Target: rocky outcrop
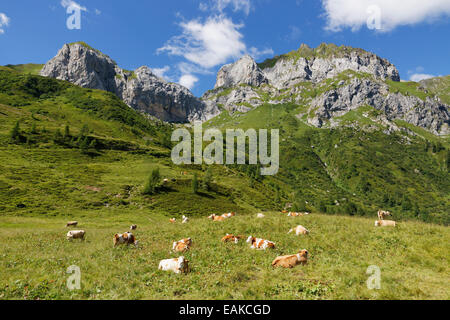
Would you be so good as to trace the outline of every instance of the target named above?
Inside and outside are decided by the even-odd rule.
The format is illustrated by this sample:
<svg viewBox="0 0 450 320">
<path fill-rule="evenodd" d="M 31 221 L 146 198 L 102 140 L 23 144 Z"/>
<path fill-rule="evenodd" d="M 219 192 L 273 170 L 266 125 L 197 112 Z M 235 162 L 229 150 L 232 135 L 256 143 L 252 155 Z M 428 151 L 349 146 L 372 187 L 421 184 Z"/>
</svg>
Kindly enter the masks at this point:
<svg viewBox="0 0 450 320">
<path fill-rule="evenodd" d="M 268 81 L 261 69 L 258 66 L 252 57 L 246 55 L 236 62 L 235 63 L 226 65 L 221 68 L 218 73 L 215 88 L 225 87 L 228 88 L 236 86 L 241 84 L 245 84 L 257 87 L 265 83 L 268 83 Z"/>
<path fill-rule="evenodd" d="M 158 77 L 147 67 L 142 67 L 134 71 L 127 71 L 122 69 L 109 57 L 83 43 L 65 44 L 57 55 L 46 64 L 41 71 L 41 75 L 67 81 L 79 86 L 86 88 L 105 90 L 115 94 L 131 107 L 139 111 L 155 116 L 164 121 L 177 122 L 186 122 L 196 120 L 208 120 L 219 113 L 217 106 L 207 105 L 193 95 L 186 87 L 173 83 L 169 83 Z"/>
<path fill-rule="evenodd" d="M 314 113 L 313 117 L 309 119 L 309 123 L 317 127 L 322 127 L 325 121 L 342 116 L 351 111 L 367 105 L 383 112 L 388 120 L 403 120 L 416 126 L 424 128 L 437 135 L 445 135 L 450 134 L 449 128 L 450 124 L 450 116 L 449 107 L 436 99 L 427 98 L 423 100 L 415 96 L 396 93 L 391 93 L 388 86 L 384 83 L 367 79 L 361 79 L 355 78 L 349 84 L 339 88 L 325 92 L 318 97 L 312 100 L 310 107 L 310 111 Z"/>
<path fill-rule="evenodd" d="M 370 74 L 377 79 L 386 80 L 400 81 L 399 73 L 395 66 L 388 61 L 366 51 L 345 47 L 340 50 L 338 48 L 327 55 L 318 53 L 319 48 L 315 50 L 310 48 L 310 54 L 303 58 L 302 54 L 308 47 L 303 45 L 299 52 L 284 56 L 277 60 L 273 67 L 265 68 L 263 71 L 268 79 L 270 84 L 280 89 L 285 89 L 304 81 L 318 82 L 335 77 L 346 70 Z"/>
</svg>

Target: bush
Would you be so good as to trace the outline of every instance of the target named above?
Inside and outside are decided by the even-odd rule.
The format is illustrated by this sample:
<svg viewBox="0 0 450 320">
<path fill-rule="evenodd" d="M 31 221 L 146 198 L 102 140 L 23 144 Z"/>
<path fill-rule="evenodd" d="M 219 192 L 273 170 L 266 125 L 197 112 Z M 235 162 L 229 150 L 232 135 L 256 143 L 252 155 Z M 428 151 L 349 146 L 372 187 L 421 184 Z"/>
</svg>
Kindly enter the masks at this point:
<svg viewBox="0 0 450 320">
<path fill-rule="evenodd" d="M 159 168 L 156 168 L 155 170 L 154 168 L 144 188 L 143 194 L 146 195 L 152 195 L 156 193 L 157 189 L 160 185 L 160 172 Z"/>
</svg>

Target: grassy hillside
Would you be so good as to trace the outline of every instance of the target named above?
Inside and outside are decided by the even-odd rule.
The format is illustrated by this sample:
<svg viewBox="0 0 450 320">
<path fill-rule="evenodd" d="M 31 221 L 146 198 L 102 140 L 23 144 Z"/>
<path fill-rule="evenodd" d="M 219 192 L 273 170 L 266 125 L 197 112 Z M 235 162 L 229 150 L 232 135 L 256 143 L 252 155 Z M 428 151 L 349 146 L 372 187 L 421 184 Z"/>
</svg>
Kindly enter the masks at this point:
<svg viewBox="0 0 450 320">
<path fill-rule="evenodd" d="M 39 75 L 39 74 L 42 69 L 44 65 L 42 64 L 34 64 L 30 63 L 30 64 L 8 65 L 4 66 L 18 72 L 25 74 Z"/>
<path fill-rule="evenodd" d="M 417 135 L 410 135 L 399 132 L 388 135 L 384 133 L 384 128 L 363 114 L 376 111 L 370 107 L 345 115 L 342 119 L 352 126 L 332 129 L 319 129 L 309 126 L 296 116 L 304 112 L 305 107 L 288 104 L 282 105 L 267 104 L 244 114 L 236 113 L 232 115 L 225 113 L 209 121 L 205 126 L 223 129 L 238 127 L 245 129 L 252 128 L 281 128 L 281 171 L 276 177 L 281 186 L 291 186 L 286 190 L 282 189 L 283 197 L 295 203 L 298 210 L 308 210 L 333 214 L 371 215 L 381 207 L 395 212 L 397 219 L 417 219 L 447 224 L 450 222 L 450 203 L 449 148 L 448 139 L 442 139 L 417 128 L 398 122 L 399 126 L 415 131 Z"/>
<path fill-rule="evenodd" d="M 95 214 L 80 210 L 72 211 L 63 217 L 3 217 L 0 221 L 2 249 L 0 256 L 0 299 L 233 299 L 449 299 L 450 278 L 448 273 L 450 233 L 448 228 L 415 222 L 405 222 L 395 229 L 374 228 L 374 219 L 314 215 L 298 218 L 289 218 L 277 212 L 267 213 L 264 220 L 251 215 L 244 216 L 240 214 L 224 223 L 213 223 L 204 217 L 194 218 L 186 225 L 170 224 L 166 216 L 143 209 L 111 209 L 103 209 Z M 194 243 L 191 252 L 184 254 L 191 264 L 191 274 L 179 276 L 156 270 L 160 260 L 180 256 L 170 252 L 171 242 L 190 236 Z M 262 252 L 251 250 L 246 243 L 222 244 L 219 240 L 227 233 L 261 236 L 276 242 L 278 248 L 273 251 Z M 292 254 L 304 248 L 310 251 L 309 265 L 289 270 L 272 270 L 271 263 L 277 255 Z M 135 222 L 139 227 L 135 233 L 141 244 L 141 248 L 112 248 L 112 238 L 115 233 L 125 231 Z M 87 233 L 86 242 L 67 242 L 65 222 L 74 218 Z M 66 286 L 68 275 L 66 271 L 71 264 L 81 268 L 81 291 L 69 291 Z M 368 278 L 367 267 L 375 265 L 381 269 L 381 290 L 368 290 L 366 284 Z M 287 230 L 300 223 L 311 230 L 310 236 L 299 237 L 287 234 Z"/>
</svg>

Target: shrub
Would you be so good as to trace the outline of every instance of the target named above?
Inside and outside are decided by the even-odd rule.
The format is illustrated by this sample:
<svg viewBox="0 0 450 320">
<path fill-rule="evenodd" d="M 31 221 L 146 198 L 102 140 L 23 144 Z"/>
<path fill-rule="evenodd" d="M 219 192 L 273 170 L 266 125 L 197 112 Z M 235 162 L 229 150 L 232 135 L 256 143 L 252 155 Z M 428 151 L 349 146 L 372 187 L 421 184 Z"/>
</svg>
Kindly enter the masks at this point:
<svg viewBox="0 0 450 320">
<path fill-rule="evenodd" d="M 160 185 L 160 172 L 159 168 L 154 168 L 144 188 L 143 194 L 146 195 L 152 195 L 156 193 L 157 189 Z"/>
</svg>

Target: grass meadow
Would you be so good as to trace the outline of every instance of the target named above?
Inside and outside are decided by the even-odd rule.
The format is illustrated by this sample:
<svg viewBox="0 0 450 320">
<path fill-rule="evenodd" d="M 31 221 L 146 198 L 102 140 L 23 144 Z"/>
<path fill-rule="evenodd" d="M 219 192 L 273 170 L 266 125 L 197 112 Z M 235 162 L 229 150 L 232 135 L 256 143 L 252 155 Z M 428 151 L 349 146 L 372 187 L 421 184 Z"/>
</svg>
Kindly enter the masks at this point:
<svg viewBox="0 0 450 320">
<path fill-rule="evenodd" d="M 130 211 L 111 208 L 98 211 L 92 216 L 80 211 L 68 216 L 43 218 L 6 216 L 0 217 L 0 240 L 2 244 L 0 252 L 0 299 L 242 299 L 248 300 L 261 299 L 449 299 L 450 274 L 448 273 L 450 241 L 450 231 L 447 227 L 415 222 L 401 222 L 397 228 L 374 228 L 374 219 L 314 214 L 306 217 L 291 218 L 277 212 L 266 213 L 266 219 L 256 219 L 256 215 L 239 215 L 222 223 L 212 222 L 204 217 L 191 218 L 188 224 L 170 224 L 166 215 L 150 214 L 144 209 Z M 191 273 L 182 276 L 157 270 L 160 260 L 180 256 L 170 252 L 172 242 L 187 237 L 193 238 L 193 248 L 184 256 L 190 261 Z M 224 244 L 219 240 L 227 233 L 262 237 L 276 242 L 277 249 L 267 252 L 250 250 L 248 243 Z M 277 255 L 292 254 L 304 248 L 310 251 L 309 265 L 288 270 L 271 268 L 271 262 Z M 140 248 L 127 247 L 113 248 L 112 238 L 115 233 L 125 232 L 134 222 L 139 226 L 135 234 L 140 243 Z M 86 241 L 67 241 L 65 222 L 74 219 L 80 222 L 77 228 L 87 231 Z M 70 291 L 66 285 L 68 277 L 67 267 L 77 265 L 81 271 L 81 290 Z M 367 267 L 375 265 L 381 269 L 381 290 L 367 289 Z M 302 224 L 312 232 L 309 236 L 287 235 L 288 229 Z"/>
</svg>

